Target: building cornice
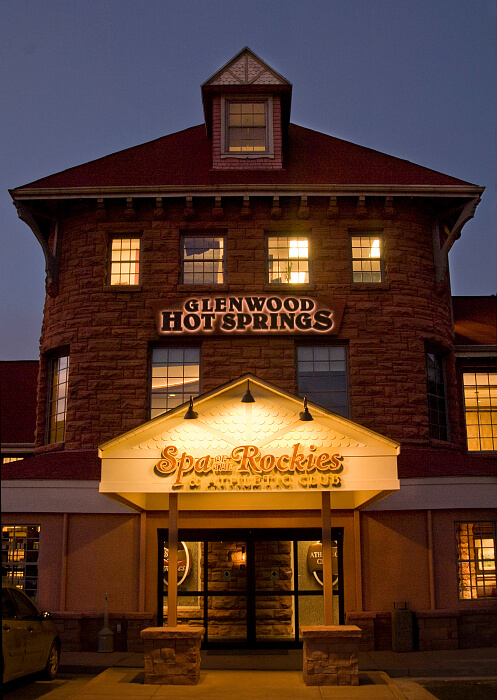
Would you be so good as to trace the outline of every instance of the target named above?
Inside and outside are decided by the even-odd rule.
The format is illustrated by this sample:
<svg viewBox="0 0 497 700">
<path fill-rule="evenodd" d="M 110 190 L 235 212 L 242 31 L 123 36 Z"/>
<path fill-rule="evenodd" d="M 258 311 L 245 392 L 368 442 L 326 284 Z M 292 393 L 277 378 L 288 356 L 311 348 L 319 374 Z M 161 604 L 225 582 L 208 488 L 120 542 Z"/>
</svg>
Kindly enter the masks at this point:
<svg viewBox="0 0 497 700">
<path fill-rule="evenodd" d="M 45 188 L 24 188 L 9 190 L 14 201 L 53 200 L 132 197 L 136 198 L 173 197 L 180 198 L 189 196 L 204 197 L 220 196 L 225 197 L 246 195 L 262 197 L 285 196 L 312 196 L 323 197 L 374 196 L 383 197 L 388 196 L 438 198 L 474 198 L 483 194 L 484 188 L 474 185 L 369 185 L 362 184 L 346 185 L 273 184 L 255 184 L 246 183 L 229 185 L 223 184 L 209 185 L 132 186 Z"/>
</svg>

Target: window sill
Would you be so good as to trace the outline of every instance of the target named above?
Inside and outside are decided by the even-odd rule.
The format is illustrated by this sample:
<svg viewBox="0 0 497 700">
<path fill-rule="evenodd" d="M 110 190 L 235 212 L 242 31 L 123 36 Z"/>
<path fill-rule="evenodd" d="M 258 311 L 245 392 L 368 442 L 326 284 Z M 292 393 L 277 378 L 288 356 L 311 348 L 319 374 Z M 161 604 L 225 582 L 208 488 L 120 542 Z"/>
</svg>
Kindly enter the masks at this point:
<svg viewBox="0 0 497 700">
<path fill-rule="evenodd" d="M 189 285 L 181 284 L 177 285 L 177 292 L 182 292 L 201 293 L 208 292 L 208 293 L 227 292 L 228 290 L 228 285 L 223 283 L 218 285 Z"/>
<path fill-rule="evenodd" d="M 229 153 L 221 153 L 221 159 L 229 159 L 233 158 L 238 159 L 256 159 L 263 158 L 274 159 L 274 154 L 269 152 L 249 153 L 245 153 L 241 152 L 239 153 L 231 152 Z"/>
<path fill-rule="evenodd" d="M 389 283 L 385 282 L 376 283 L 372 283 L 352 282 L 351 285 L 351 289 L 355 289 L 363 291 L 389 291 L 390 287 Z"/>
<path fill-rule="evenodd" d="M 54 443 L 50 443 L 34 448 L 34 454 L 46 453 L 49 452 L 60 451 L 65 449 L 65 441 Z"/>
<path fill-rule="evenodd" d="M 142 292 L 142 285 L 104 285 L 103 290 L 105 292 Z"/>
<path fill-rule="evenodd" d="M 302 284 L 296 283 L 275 283 L 271 284 L 267 283 L 264 286 L 264 292 L 269 292 L 273 291 L 278 292 L 296 293 L 305 292 L 314 292 L 316 289 L 316 285 L 311 283 L 306 283 Z"/>
</svg>

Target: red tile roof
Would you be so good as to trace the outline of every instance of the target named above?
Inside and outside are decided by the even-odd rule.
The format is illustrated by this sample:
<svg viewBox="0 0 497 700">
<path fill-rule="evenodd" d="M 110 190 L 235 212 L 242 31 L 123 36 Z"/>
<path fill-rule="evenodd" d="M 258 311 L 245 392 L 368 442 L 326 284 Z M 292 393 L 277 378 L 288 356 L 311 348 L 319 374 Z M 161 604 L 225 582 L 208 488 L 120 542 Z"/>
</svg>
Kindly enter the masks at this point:
<svg viewBox="0 0 497 700">
<path fill-rule="evenodd" d="M 383 153 L 296 125 L 291 124 L 286 144 L 283 170 L 266 171 L 258 170 L 211 170 L 212 143 L 207 137 L 203 124 L 101 158 L 35 181 L 13 191 L 14 195 L 28 189 L 135 187 L 162 187 L 173 186 L 186 187 L 226 185 L 339 185 L 373 185 L 469 186 L 467 182 Z"/>
</svg>

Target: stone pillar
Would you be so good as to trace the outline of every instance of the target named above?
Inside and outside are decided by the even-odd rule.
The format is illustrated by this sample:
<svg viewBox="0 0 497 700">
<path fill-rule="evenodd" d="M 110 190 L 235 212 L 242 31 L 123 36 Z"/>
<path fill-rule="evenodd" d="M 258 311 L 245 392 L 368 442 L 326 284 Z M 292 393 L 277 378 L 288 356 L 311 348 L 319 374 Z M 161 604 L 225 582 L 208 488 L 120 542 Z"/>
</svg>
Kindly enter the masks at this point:
<svg viewBox="0 0 497 700">
<path fill-rule="evenodd" d="M 339 626 L 308 626 L 300 628 L 304 643 L 303 652 L 303 675 L 306 685 L 359 685 L 358 658 L 358 653 L 361 637 L 361 629 L 354 625 L 341 625 Z"/>
<path fill-rule="evenodd" d="M 152 684 L 183 685 L 198 685 L 200 674 L 200 646 L 202 637 L 205 631 L 204 627 L 190 627 L 184 626 L 171 628 L 163 627 L 150 627 L 140 631 L 145 645 L 144 653 L 145 665 L 145 683 Z"/>
</svg>

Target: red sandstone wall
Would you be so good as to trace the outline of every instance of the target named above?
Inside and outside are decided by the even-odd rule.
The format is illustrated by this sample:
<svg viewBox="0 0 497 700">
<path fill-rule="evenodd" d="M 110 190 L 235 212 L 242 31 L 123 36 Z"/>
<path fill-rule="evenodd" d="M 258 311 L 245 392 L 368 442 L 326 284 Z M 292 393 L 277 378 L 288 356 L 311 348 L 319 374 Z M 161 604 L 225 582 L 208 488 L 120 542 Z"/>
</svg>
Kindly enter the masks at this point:
<svg viewBox="0 0 497 700">
<path fill-rule="evenodd" d="M 292 232 L 310 235 L 312 246 L 312 283 L 299 289 L 301 294 L 347 300 L 338 340 L 348 342 L 351 419 L 404 443 L 429 445 L 424 344 L 428 340 L 450 350 L 452 337 L 448 290 L 440 296 L 435 291 L 430 218 L 417 202 L 396 201 L 394 214 L 385 219 L 384 198 L 367 200 L 367 217 L 356 216 L 357 198 L 339 198 L 339 218 L 327 219 L 328 201 L 324 198 L 309 198 L 309 219 L 298 219 L 299 198 L 281 198 L 282 220 L 270 219 L 272 198 L 252 199 L 250 219 L 240 217 L 242 197 L 222 200 L 223 217 L 213 220 L 214 199 L 194 200 L 195 220 L 183 219 L 184 200 L 164 200 L 164 218 L 154 218 L 155 200 L 135 200 L 134 221 L 127 220 L 124 201 L 112 200 L 107 211 L 107 222 L 97 220 L 94 202 L 71 205 L 60 231 L 61 249 L 60 291 L 56 298 L 47 297 L 41 343 L 42 354 L 65 346 L 70 347 L 71 367 L 65 449 L 93 448 L 148 419 L 148 370 L 149 344 L 160 340 L 155 327 L 153 309 L 155 303 L 174 304 L 177 298 L 213 290 L 209 288 L 179 286 L 179 240 L 181 231 L 225 232 L 228 243 L 227 284 L 217 290 L 224 294 L 261 293 L 265 291 L 289 293 L 288 286 L 265 285 L 265 233 Z M 206 391 L 249 371 L 292 392 L 296 391 L 294 339 L 216 337 L 202 343 L 201 390 Z M 143 273 L 141 291 L 115 291 L 105 287 L 109 236 L 121 233 L 142 234 Z M 350 276 L 349 230 L 383 230 L 387 281 L 382 285 L 351 285 Z M 459 415 L 455 410 L 453 355 L 449 354 L 447 368 L 453 442 L 460 439 Z M 37 446 L 44 444 L 46 370 L 40 376 Z"/>
</svg>

